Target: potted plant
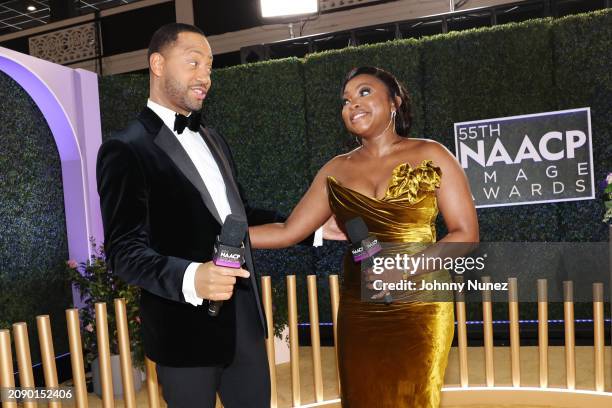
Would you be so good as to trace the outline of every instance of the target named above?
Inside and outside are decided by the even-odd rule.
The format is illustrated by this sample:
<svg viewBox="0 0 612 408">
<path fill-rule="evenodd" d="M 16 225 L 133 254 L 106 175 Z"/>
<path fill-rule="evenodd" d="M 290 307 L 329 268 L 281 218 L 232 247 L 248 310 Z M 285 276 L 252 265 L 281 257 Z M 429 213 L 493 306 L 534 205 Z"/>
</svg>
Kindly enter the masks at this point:
<svg viewBox="0 0 612 408">
<path fill-rule="evenodd" d="M 97 341 L 95 330 L 95 304 L 104 301 L 107 305 L 107 310 L 109 330 L 109 343 L 111 355 L 111 366 L 113 377 L 114 395 L 123 395 L 119 357 L 119 349 L 117 337 L 116 318 L 114 308 L 114 299 L 119 298 L 125 299 L 131 350 L 134 370 L 134 383 L 136 390 L 140 389 L 142 382 L 141 369 L 144 364 L 144 353 L 140 334 L 139 303 L 139 289 L 120 280 L 109 267 L 106 261 L 103 245 L 96 245 L 95 238 L 90 238 L 92 254 L 89 260 L 79 263 L 70 259 L 67 264 L 71 281 L 78 290 L 83 305 L 79 311 L 82 328 L 82 338 L 86 362 L 91 364 L 94 392 L 101 397 L 101 385 L 99 369 Z"/>
<path fill-rule="evenodd" d="M 604 192 L 603 196 L 604 200 L 605 210 L 603 221 L 605 223 L 612 224 L 612 173 L 609 173 L 606 178 L 603 182 Z"/>
</svg>

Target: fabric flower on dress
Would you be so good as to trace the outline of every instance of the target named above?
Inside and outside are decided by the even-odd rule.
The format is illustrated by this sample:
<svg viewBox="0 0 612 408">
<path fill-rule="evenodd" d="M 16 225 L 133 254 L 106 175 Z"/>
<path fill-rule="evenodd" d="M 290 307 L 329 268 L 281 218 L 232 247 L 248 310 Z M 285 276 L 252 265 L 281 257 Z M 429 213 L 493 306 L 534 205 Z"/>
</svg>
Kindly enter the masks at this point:
<svg viewBox="0 0 612 408">
<path fill-rule="evenodd" d="M 412 168 L 409 163 L 404 163 L 397 166 L 393 171 L 391 180 L 385 196 L 385 200 L 395 200 L 406 199 L 410 202 L 414 202 L 419 196 L 419 192 L 430 192 L 440 187 L 440 182 L 442 173 L 439 167 L 433 165 L 432 160 L 424 160 L 419 166 Z"/>
</svg>

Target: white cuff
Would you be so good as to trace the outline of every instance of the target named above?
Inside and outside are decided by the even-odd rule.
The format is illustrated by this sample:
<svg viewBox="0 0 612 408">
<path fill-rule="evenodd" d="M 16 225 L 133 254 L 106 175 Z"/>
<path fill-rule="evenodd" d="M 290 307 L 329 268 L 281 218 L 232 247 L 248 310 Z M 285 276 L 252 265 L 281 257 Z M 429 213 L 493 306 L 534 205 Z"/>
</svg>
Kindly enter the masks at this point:
<svg viewBox="0 0 612 408">
<path fill-rule="evenodd" d="M 318 247 L 323 246 L 323 228 L 321 225 L 315 232 L 314 236 L 313 245 L 314 247 Z"/>
<path fill-rule="evenodd" d="M 198 297 L 196 293 L 195 284 L 195 273 L 200 264 L 194 262 L 189 265 L 186 269 L 183 277 L 182 290 L 184 297 L 186 302 L 191 304 L 194 306 L 198 306 L 203 304 L 203 299 Z"/>
</svg>

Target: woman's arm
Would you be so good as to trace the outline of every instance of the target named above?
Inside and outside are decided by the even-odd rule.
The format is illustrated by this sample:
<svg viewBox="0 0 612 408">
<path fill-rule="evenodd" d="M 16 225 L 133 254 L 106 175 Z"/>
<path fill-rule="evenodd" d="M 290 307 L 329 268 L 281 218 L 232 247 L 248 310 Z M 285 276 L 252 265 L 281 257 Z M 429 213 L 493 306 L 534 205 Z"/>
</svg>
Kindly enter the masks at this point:
<svg viewBox="0 0 612 408">
<path fill-rule="evenodd" d="M 442 174 L 440 186 L 436 191 L 438 206 L 443 216 L 448 232 L 443 238 L 420 253 L 427 258 L 455 258 L 465 256 L 477 248 L 479 240 L 479 227 L 475 207 L 467 178 L 457 159 L 442 145 L 436 142 L 430 142 L 428 157 L 432 157 L 434 164 L 440 167 Z M 436 270 L 428 268 L 421 268 L 416 274 Z"/>
<path fill-rule="evenodd" d="M 439 208 L 444 218 L 449 233 L 439 242 L 450 242 L 473 243 L 479 242 L 479 229 L 476 211 L 467 178 L 459 163 L 453 155 L 443 146 L 437 143 L 432 143 L 432 155 L 434 158 L 434 163 L 441 168 L 442 174 L 440 188 L 436 191 Z"/>
<path fill-rule="evenodd" d="M 252 248 L 267 249 L 289 247 L 301 241 L 311 234 L 329 219 L 332 213 L 328 203 L 327 180 L 327 176 L 331 174 L 331 170 L 334 160 L 332 160 L 319 171 L 308 190 L 294 209 L 288 218 L 284 223 L 275 223 L 249 227 L 249 232 Z"/>
</svg>

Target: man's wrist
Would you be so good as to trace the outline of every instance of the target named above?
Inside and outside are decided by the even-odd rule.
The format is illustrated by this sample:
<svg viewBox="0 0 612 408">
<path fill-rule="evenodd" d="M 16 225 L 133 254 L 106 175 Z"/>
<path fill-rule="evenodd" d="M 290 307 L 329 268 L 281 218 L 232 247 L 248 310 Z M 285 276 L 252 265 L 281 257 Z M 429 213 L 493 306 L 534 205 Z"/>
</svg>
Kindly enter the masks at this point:
<svg viewBox="0 0 612 408">
<path fill-rule="evenodd" d="M 203 299 L 198 296 L 195 286 L 195 277 L 198 267 L 202 264 L 194 262 L 189 264 L 185 271 L 183 278 L 182 289 L 183 295 L 186 302 L 194 306 L 198 306 L 203 304 Z"/>
</svg>

